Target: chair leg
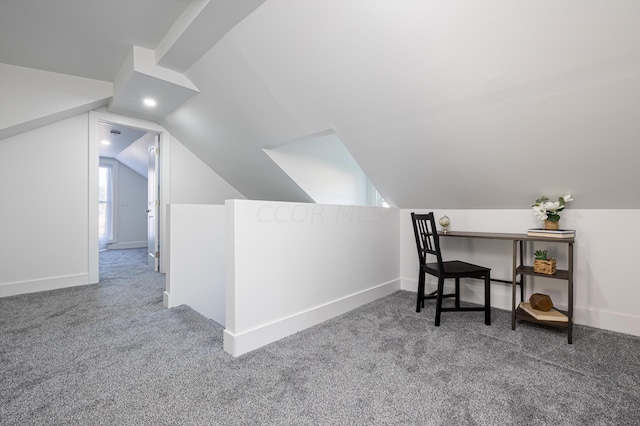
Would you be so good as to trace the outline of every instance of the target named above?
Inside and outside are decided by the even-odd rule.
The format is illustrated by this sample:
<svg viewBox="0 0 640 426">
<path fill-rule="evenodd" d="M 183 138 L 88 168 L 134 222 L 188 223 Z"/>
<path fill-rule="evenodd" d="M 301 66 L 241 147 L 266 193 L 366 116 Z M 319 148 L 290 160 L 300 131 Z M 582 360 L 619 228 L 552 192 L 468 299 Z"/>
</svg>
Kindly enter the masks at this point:
<svg viewBox="0 0 640 426">
<path fill-rule="evenodd" d="M 455 308 L 460 308 L 460 278 L 455 278 Z"/>
<path fill-rule="evenodd" d="M 485 277 L 485 324 L 487 325 L 491 325 L 491 311 L 490 288 L 490 272 L 487 272 L 487 273 Z"/>
<path fill-rule="evenodd" d="M 444 278 L 439 276 L 438 283 L 437 299 L 436 306 L 436 311 L 435 326 L 439 326 L 440 324 L 440 319 L 442 307 L 442 299 L 444 283 Z"/>
<path fill-rule="evenodd" d="M 418 312 L 419 313 L 424 303 L 424 295 L 425 277 L 424 273 L 420 267 L 420 272 L 418 283 L 417 299 L 417 303 L 416 312 Z"/>
</svg>

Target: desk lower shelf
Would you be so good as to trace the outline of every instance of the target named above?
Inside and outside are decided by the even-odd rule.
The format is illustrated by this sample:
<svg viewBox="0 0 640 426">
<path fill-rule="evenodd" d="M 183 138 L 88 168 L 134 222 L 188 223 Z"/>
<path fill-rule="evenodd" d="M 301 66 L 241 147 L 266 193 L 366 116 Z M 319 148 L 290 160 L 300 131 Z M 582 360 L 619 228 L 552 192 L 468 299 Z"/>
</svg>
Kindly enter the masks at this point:
<svg viewBox="0 0 640 426">
<path fill-rule="evenodd" d="M 547 325 L 554 327 L 567 329 L 571 321 L 570 317 L 568 321 L 555 321 L 539 320 L 532 316 L 520 307 L 518 307 L 516 311 L 516 319 L 526 320 L 527 321 Z M 566 316 L 566 312 L 562 312 L 565 314 Z"/>
</svg>

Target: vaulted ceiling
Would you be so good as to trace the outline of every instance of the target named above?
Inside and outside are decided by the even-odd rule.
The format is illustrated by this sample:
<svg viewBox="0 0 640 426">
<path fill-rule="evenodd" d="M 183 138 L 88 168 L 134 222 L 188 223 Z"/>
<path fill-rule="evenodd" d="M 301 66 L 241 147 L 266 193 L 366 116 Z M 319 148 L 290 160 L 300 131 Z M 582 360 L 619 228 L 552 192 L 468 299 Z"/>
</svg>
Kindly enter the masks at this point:
<svg viewBox="0 0 640 426">
<path fill-rule="evenodd" d="M 264 153 L 263 148 L 328 130 L 334 130 L 387 202 L 400 207 L 465 208 L 528 208 L 536 197 L 575 194 L 574 208 L 640 208 L 637 190 L 640 174 L 636 159 L 640 151 L 640 2 L 619 0 L 432 1 L 414 0 L 135 0 L 56 0 L 0 1 L 0 63 L 113 83 L 113 94 L 106 102 L 112 111 L 159 122 L 201 159 L 248 198 L 308 202 L 308 196 Z M 139 98 L 156 89 L 160 105 L 155 111 L 143 108 Z"/>
</svg>

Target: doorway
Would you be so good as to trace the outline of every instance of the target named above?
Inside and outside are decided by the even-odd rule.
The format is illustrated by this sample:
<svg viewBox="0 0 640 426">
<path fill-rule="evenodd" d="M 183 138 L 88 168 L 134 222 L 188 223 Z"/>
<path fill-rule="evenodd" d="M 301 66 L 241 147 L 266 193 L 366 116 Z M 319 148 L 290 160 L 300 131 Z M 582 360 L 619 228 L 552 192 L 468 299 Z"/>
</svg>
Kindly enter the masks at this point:
<svg viewBox="0 0 640 426">
<path fill-rule="evenodd" d="M 154 258 L 149 262 L 153 270 L 157 270 L 157 232 L 155 228 L 157 213 L 158 190 L 157 173 L 157 134 L 136 129 L 108 122 L 99 122 L 100 141 L 99 150 L 100 155 L 99 166 L 99 238 L 101 250 L 110 250 L 148 247 L 148 254 Z"/>
<path fill-rule="evenodd" d="M 117 163 L 118 180 L 122 180 L 125 175 L 139 175 L 138 180 L 144 179 L 143 190 L 137 189 L 138 193 L 144 193 L 140 200 L 136 195 L 135 187 L 140 185 L 133 179 L 133 185 L 114 182 L 112 204 L 114 212 L 112 218 L 113 235 L 110 239 L 111 248 L 132 248 L 145 246 L 148 251 L 151 268 L 164 274 L 166 260 L 160 261 L 161 244 L 165 231 L 165 219 L 161 213 L 168 200 L 164 199 L 169 192 L 163 188 L 168 173 L 159 173 L 164 167 L 169 170 L 168 163 L 160 155 L 161 147 L 169 143 L 169 134 L 159 125 L 141 120 L 98 112 L 91 112 L 89 123 L 90 160 L 89 171 L 90 192 L 89 197 L 89 268 L 90 282 L 95 283 L 99 282 L 99 245 L 94 243 L 99 242 L 99 203 L 95 202 L 100 198 L 98 181 L 100 162 L 106 162 L 110 158 Z M 141 215 L 144 219 L 143 234 L 128 242 L 122 235 L 136 222 L 129 219 L 134 216 L 139 222 Z M 122 212 L 134 213 L 128 219 L 123 219 Z M 101 143 L 111 137 L 108 145 Z M 149 184 L 150 171 L 153 176 Z M 122 219 L 129 222 L 122 223 Z"/>
</svg>

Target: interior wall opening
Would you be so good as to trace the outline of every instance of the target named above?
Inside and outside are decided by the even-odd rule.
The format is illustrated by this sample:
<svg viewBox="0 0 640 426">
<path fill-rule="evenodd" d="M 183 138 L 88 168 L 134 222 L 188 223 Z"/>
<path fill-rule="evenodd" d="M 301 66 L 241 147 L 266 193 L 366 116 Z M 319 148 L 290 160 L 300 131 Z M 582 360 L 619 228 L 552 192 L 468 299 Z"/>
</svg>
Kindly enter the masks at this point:
<svg viewBox="0 0 640 426">
<path fill-rule="evenodd" d="M 335 132 L 329 130 L 286 142 L 262 149 L 268 156 L 317 203 L 388 207 L 388 205 Z"/>
<path fill-rule="evenodd" d="M 96 251 L 90 242 L 90 273 L 92 282 L 100 282 L 100 250 L 135 249 L 143 249 L 148 255 L 153 254 L 153 261 L 149 263 L 153 270 L 159 271 L 159 239 L 160 213 L 159 163 L 158 159 L 161 134 L 166 138 L 169 136 L 150 123 L 150 127 L 138 126 L 138 120 L 115 116 L 113 121 L 104 117 L 102 113 L 91 113 L 90 126 L 90 143 L 95 160 L 90 163 L 91 176 L 94 182 L 91 186 L 96 188 L 95 195 L 90 196 L 91 204 L 96 201 L 95 208 L 90 206 L 90 229 L 91 241 L 97 240 Z M 148 177 L 150 168 L 152 162 L 154 182 L 157 190 L 151 191 Z M 153 224 L 153 244 L 150 245 L 150 227 L 149 223 Z M 149 213 L 149 204 L 154 205 L 153 214 Z M 148 201 L 152 191 L 153 202 Z M 153 154 L 154 161 L 149 160 Z"/>
</svg>

